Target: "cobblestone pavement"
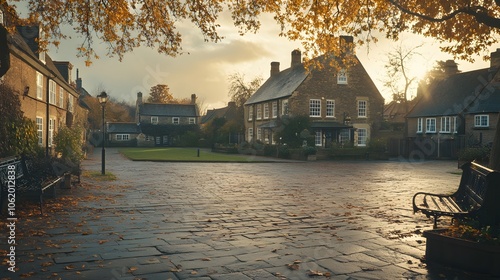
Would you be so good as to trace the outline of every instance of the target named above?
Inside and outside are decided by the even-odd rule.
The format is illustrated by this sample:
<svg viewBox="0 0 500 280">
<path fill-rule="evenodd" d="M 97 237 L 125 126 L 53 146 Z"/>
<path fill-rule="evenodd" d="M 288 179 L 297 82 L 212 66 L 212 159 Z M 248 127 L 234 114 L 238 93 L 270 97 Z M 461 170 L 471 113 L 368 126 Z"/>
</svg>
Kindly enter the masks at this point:
<svg viewBox="0 0 500 280">
<path fill-rule="evenodd" d="M 460 178 L 455 161 L 410 162 L 406 161 L 371 161 L 236 163 L 175 163 L 133 162 L 124 158 L 114 149 L 107 149 L 107 170 L 118 177 L 117 181 L 102 183 L 118 196 L 113 200 L 100 200 L 85 202 L 84 207 L 60 217 L 48 216 L 47 225 L 58 220 L 63 226 L 52 227 L 17 249 L 20 271 L 11 273 L 3 269 L 0 276 L 15 279 L 155 279 L 197 279 L 201 280 L 250 279 L 474 279 L 479 276 L 440 267 L 428 267 L 422 260 L 425 253 L 425 241 L 420 232 L 432 228 L 432 221 L 421 214 L 414 215 L 411 208 L 411 196 L 418 191 L 448 192 L 456 188 Z M 91 159 L 84 161 L 84 169 L 100 171 L 100 149 Z M 444 218 L 442 223 L 450 223 Z"/>
</svg>

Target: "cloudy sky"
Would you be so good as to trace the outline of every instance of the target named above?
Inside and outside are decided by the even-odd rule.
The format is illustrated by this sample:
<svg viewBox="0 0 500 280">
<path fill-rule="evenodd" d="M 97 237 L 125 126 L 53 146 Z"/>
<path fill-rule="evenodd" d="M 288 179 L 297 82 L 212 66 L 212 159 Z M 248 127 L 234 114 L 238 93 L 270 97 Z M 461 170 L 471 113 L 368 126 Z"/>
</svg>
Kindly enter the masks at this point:
<svg viewBox="0 0 500 280">
<path fill-rule="evenodd" d="M 197 95 L 204 109 L 220 108 L 226 105 L 229 100 L 228 94 L 229 76 L 236 73 L 243 75 L 247 81 L 261 76 L 265 81 L 269 76 L 271 61 L 280 61 L 280 70 L 290 67 L 290 55 L 292 50 L 301 48 L 300 42 L 291 42 L 279 36 L 279 27 L 269 18 L 263 18 L 260 31 L 256 34 L 238 35 L 237 29 L 233 26 L 229 17 L 222 17 L 220 32 L 225 38 L 221 43 L 205 43 L 200 33 L 195 27 L 188 24 L 180 25 L 179 29 L 183 36 L 183 51 L 187 53 L 176 57 L 170 57 L 160 54 L 154 49 L 140 48 L 126 54 L 121 62 L 115 57 L 106 57 L 105 44 L 95 46 L 101 58 L 94 61 L 90 67 L 85 66 L 84 59 L 76 57 L 76 48 L 82 43 L 78 38 L 61 42 L 59 49 L 51 49 L 50 54 L 53 60 L 69 61 L 79 70 L 79 74 L 87 91 L 95 96 L 102 88 L 116 99 L 131 102 L 135 101 L 136 93 L 140 91 L 146 96 L 152 86 L 159 84 L 167 84 L 175 98 L 189 98 L 193 93 Z M 393 50 L 400 44 L 407 49 L 424 42 L 424 47 L 417 49 L 421 56 L 415 56 L 412 66 L 417 76 L 434 66 L 434 61 L 452 59 L 451 55 L 440 52 L 437 44 L 431 40 L 412 35 L 405 35 L 399 43 L 384 40 L 365 46 L 356 48 L 357 56 L 388 103 L 391 99 L 391 93 L 382 85 L 386 75 L 384 65 L 387 60 L 387 53 Z M 466 71 L 486 67 L 490 65 L 478 56 L 474 64 L 458 60 L 459 70 Z"/>
</svg>

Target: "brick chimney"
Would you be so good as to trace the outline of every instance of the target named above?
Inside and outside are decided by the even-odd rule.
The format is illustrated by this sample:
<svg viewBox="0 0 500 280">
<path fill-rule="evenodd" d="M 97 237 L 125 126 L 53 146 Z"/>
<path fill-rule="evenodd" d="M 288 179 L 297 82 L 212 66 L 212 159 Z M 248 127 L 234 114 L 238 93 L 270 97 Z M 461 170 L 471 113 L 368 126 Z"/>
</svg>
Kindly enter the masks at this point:
<svg viewBox="0 0 500 280">
<path fill-rule="evenodd" d="M 296 49 L 292 51 L 291 56 L 291 67 L 298 66 L 296 65 L 301 65 L 301 54 L 300 50 Z"/>
<path fill-rule="evenodd" d="M 197 97 L 196 94 L 192 94 L 191 97 L 191 104 L 196 104 Z"/>
<path fill-rule="evenodd" d="M 142 106 L 143 102 L 142 96 L 142 92 L 138 92 L 137 95 L 136 105 L 135 120 L 138 125 L 140 122 L 140 107 Z"/>
<path fill-rule="evenodd" d="M 280 71 L 280 63 L 278 62 L 271 62 L 271 66 L 270 75 L 271 77 L 279 73 Z"/>
<path fill-rule="evenodd" d="M 354 48 L 353 37 L 351 36 L 341 35 L 339 39 L 341 53 L 353 54 L 354 50 Z"/>
<path fill-rule="evenodd" d="M 81 92 L 82 88 L 82 80 L 79 76 L 79 69 L 76 69 L 76 90 L 79 92 Z"/>
<path fill-rule="evenodd" d="M 458 69 L 458 64 L 453 60 L 446 60 L 445 63 L 444 67 L 444 71 L 446 76 L 450 76 L 459 72 Z"/>
<path fill-rule="evenodd" d="M 496 48 L 498 49 L 496 51 L 491 53 L 490 60 L 490 68 L 496 68 L 500 67 L 500 48 Z"/>
</svg>

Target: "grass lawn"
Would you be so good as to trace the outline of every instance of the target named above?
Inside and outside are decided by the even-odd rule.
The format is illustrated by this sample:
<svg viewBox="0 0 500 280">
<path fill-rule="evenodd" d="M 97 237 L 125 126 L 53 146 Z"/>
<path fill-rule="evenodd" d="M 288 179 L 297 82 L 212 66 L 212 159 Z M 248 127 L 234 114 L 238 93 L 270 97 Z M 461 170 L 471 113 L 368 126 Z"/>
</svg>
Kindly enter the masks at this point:
<svg viewBox="0 0 500 280">
<path fill-rule="evenodd" d="M 155 148 L 150 147 L 146 148 L 120 148 L 119 152 L 128 158 L 135 161 L 166 161 L 189 162 L 256 162 L 260 160 L 253 156 L 237 155 L 217 153 L 213 153 L 209 151 L 201 149 L 199 157 L 198 156 L 198 148 Z"/>
</svg>

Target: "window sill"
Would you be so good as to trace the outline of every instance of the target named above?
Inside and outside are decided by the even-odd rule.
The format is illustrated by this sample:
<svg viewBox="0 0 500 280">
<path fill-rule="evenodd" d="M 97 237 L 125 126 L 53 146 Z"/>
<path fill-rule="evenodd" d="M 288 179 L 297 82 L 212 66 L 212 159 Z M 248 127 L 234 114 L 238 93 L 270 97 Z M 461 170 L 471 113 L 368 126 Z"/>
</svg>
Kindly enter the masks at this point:
<svg viewBox="0 0 500 280">
<path fill-rule="evenodd" d="M 489 125 L 488 127 L 484 126 L 486 127 L 474 127 L 471 129 L 476 130 L 489 130 L 490 129 Z"/>
</svg>

